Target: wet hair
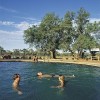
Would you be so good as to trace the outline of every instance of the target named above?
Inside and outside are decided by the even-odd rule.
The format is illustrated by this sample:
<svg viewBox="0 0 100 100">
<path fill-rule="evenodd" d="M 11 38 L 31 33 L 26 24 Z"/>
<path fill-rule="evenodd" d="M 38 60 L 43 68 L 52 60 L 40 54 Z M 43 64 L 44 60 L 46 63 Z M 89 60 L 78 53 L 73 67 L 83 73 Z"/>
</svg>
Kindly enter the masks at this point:
<svg viewBox="0 0 100 100">
<path fill-rule="evenodd" d="M 62 75 L 60 76 L 59 77 L 59 81 L 64 81 L 65 79 L 66 78 Z"/>
<path fill-rule="evenodd" d="M 63 76 L 61 73 L 59 76 Z"/>
<path fill-rule="evenodd" d="M 40 76 L 44 74 L 42 72 L 38 72 L 37 75 L 38 76 Z"/>
<path fill-rule="evenodd" d="M 18 74 L 14 74 L 13 79 L 14 80 L 19 77 L 21 76 Z"/>
</svg>

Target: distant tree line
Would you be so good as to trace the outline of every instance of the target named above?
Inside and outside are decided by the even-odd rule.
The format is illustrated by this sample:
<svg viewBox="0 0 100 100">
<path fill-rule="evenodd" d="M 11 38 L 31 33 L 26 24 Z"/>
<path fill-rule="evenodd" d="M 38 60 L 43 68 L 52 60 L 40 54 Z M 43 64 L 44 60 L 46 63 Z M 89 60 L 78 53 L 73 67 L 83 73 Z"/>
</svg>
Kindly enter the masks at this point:
<svg viewBox="0 0 100 100">
<path fill-rule="evenodd" d="M 32 49 L 27 50 L 29 49 L 16 49 L 12 50 L 14 51 L 6 50 L 2 47 L 0 45 L 0 57 L 4 59 L 32 59 L 33 57 L 33 56 L 37 55 L 37 52 Z"/>
</svg>

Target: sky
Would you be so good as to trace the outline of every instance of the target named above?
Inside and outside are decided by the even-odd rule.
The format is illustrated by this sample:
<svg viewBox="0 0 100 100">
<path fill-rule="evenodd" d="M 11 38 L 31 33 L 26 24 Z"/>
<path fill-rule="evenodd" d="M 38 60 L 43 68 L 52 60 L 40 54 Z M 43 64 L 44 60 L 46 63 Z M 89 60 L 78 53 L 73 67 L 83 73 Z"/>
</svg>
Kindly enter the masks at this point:
<svg viewBox="0 0 100 100">
<path fill-rule="evenodd" d="M 95 21 L 100 21 L 100 0 L 0 0 L 0 46 L 2 46 L 5 50 L 22 49 L 26 48 L 27 50 L 29 47 L 29 45 L 24 43 L 23 34 L 24 34 L 24 30 L 28 29 L 30 27 L 35 24 L 36 25 L 38 25 L 41 21 L 43 17 L 44 17 L 46 13 L 50 13 L 54 12 L 57 15 L 62 18 L 65 14 L 68 11 L 72 11 L 76 12 L 82 7 L 87 11 L 90 13 L 90 18 L 92 22 Z"/>
</svg>

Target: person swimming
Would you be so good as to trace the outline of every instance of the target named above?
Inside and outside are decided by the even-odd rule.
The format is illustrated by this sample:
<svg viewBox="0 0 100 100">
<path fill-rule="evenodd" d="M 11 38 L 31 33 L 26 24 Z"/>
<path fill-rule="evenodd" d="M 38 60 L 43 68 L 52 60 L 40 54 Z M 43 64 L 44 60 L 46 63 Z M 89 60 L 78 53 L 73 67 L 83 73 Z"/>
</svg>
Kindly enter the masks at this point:
<svg viewBox="0 0 100 100">
<path fill-rule="evenodd" d="M 62 75 L 53 74 L 49 75 L 51 74 L 43 74 L 42 72 L 38 72 L 37 75 L 39 78 L 59 78 L 59 76 L 60 76 Z M 75 77 L 74 73 L 73 75 L 64 75 L 65 78 L 74 78 Z"/>
<path fill-rule="evenodd" d="M 65 87 L 65 86 L 68 81 L 65 80 L 65 78 L 74 78 L 76 76 L 74 75 L 69 76 L 67 75 L 68 76 L 60 75 L 59 74 L 58 80 L 59 78 L 60 85 L 57 86 L 57 88 L 61 88 Z"/>
<path fill-rule="evenodd" d="M 53 75 L 45 74 L 41 73 L 43 72 L 38 72 L 37 75 L 40 79 L 43 78 L 58 78 L 60 85 L 56 86 L 52 86 L 52 88 L 61 88 L 65 86 L 65 84 L 69 81 L 65 81 L 65 78 L 74 78 L 76 76 L 74 75 L 61 75 L 51 74 Z"/>
<path fill-rule="evenodd" d="M 58 77 L 60 84 L 61 85 L 57 86 L 58 88 L 66 86 L 65 85 L 65 79 L 64 75 L 59 75 L 59 79 Z"/>
<path fill-rule="evenodd" d="M 22 92 L 19 87 L 20 80 L 21 78 L 19 74 L 14 74 L 13 79 L 14 80 L 12 85 L 14 90 L 18 92 L 18 94 L 20 94 L 21 96 Z"/>
<path fill-rule="evenodd" d="M 18 74 L 14 74 L 13 78 L 14 82 L 13 80 L 13 85 L 14 87 L 18 87 L 20 80 L 20 75 Z"/>
<path fill-rule="evenodd" d="M 38 72 L 37 75 L 39 78 L 49 78 L 53 77 L 53 75 L 45 74 L 41 73 L 43 72 Z"/>
<path fill-rule="evenodd" d="M 59 83 L 59 85 L 57 86 L 51 86 L 51 88 L 61 88 L 65 87 L 66 82 L 65 79 L 64 75 L 59 75 L 58 79 Z"/>
</svg>

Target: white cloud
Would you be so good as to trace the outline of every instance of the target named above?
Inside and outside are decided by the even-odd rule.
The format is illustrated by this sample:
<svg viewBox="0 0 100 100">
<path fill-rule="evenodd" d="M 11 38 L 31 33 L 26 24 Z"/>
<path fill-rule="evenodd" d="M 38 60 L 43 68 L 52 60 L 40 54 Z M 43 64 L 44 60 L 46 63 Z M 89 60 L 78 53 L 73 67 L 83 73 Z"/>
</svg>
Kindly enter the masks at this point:
<svg viewBox="0 0 100 100">
<path fill-rule="evenodd" d="M 22 30 L 22 31 L 27 29 L 33 25 L 33 24 L 28 23 L 28 22 L 25 21 L 18 24 L 15 24 L 15 27 L 20 30 Z"/>
<path fill-rule="evenodd" d="M 12 50 L 12 49 L 16 48 L 14 49 L 18 48 L 23 49 L 23 48 L 27 48 L 29 46 L 24 43 L 24 37 L 23 39 L 24 32 L 22 30 L 14 31 L 13 30 L 11 31 L 0 30 L 0 46 L 5 47 L 3 48 L 7 50 L 8 48 Z"/>
<path fill-rule="evenodd" d="M 16 32 L 15 30 L 9 31 L 7 29 L 3 30 L 5 29 L 1 30 L 0 31 L 0 44 L 3 48 L 4 47 L 5 50 L 9 49 L 10 50 L 16 49 L 17 48 L 21 49 L 26 48 L 28 48 L 28 44 L 27 46 L 24 42 L 23 36 L 24 34 L 24 30 L 28 28 L 28 27 L 34 25 L 27 22 L 23 21 L 25 22 L 21 22 L 17 24 L 13 22 L 8 22 L 4 21 L 3 23 L 1 22 L 0 24 L 2 25 L 6 25 L 6 28 L 8 24 L 9 26 L 12 25 L 10 26 L 16 28 Z M 40 23 L 33 23 L 37 25 L 38 24 Z"/>
<path fill-rule="evenodd" d="M 10 31 L 0 30 L 0 44 L 3 48 L 4 46 L 4 49 L 8 49 L 9 47 L 9 49 L 18 48 L 24 48 L 25 44 L 24 45 L 23 35 L 23 31 Z"/>
<path fill-rule="evenodd" d="M 23 21 L 28 23 L 29 21 L 31 21 L 31 23 L 34 23 L 32 25 L 39 25 L 41 23 L 41 20 L 37 20 L 36 18 L 32 18 L 32 17 L 21 17 L 21 16 L 13 16 L 17 18 L 20 18 L 26 20 L 26 21 Z M 28 22 L 27 22 L 28 21 Z"/>
<path fill-rule="evenodd" d="M 41 21 L 37 22 L 35 22 L 34 25 L 40 25 Z"/>
<path fill-rule="evenodd" d="M 11 9 L 0 6 L 0 10 L 4 10 L 5 11 L 15 13 L 19 13 L 15 10 Z"/>
<path fill-rule="evenodd" d="M 90 22 L 92 23 L 96 21 L 97 22 L 99 22 L 100 20 L 100 18 L 90 18 Z"/>
<path fill-rule="evenodd" d="M 29 17 L 24 17 L 18 16 L 14 16 L 14 17 L 27 20 L 33 21 L 37 21 L 37 19 Z"/>
<path fill-rule="evenodd" d="M 37 22 L 33 23 L 33 24 L 26 21 L 23 21 L 19 23 L 17 23 L 9 21 L 0 21 L 0 25 L 3 26 L 3 25 L 6 26 L 10 26 L 16 28 L 19 32 L 19 30 L 22 31 L 26 30 L 27 29 L 33 25 L 38 25 L 42 22 Z"/>
<path fill-rule="evenodd" d="M 20 30 L 23 31 L 29 28 L 30 27 L 32 27 L 32 25 L 38 25 L 42 22 L 38 22 L 32 23 L 34 24 L 24 21 L 22 22 L 18 23 L 20 24 L 15 24 L 15 27 Z"/>
<path fill-rule="evenodd" d="M 18 36 L 16 35 L 21 36 L 23 35 L 23 31 L 10 31 L 0 30 L 0 34 L 5 35 L 7 37 L 9 35 Z"/>
<path fill-rule="evenodd" d="M 13 25 L 14 25 L 14 22 L 6 21 L 0 21 L 0 25 L 10 25 L 8 26 Z"/>
<path fill-rule="evenodd" d="M 30 24 L 30 23 L 25 21 L 18 23 L 13 22 L 9 21 L 0 21 L 0 25 L 3 26 L 1 25 L 7 26 L 11 26 L 15 28 L 17 28 L 17 30 L 25 30 L 33 25 L 34 24 Z"/>
</svg>

